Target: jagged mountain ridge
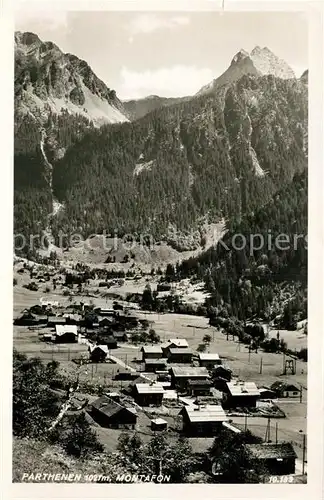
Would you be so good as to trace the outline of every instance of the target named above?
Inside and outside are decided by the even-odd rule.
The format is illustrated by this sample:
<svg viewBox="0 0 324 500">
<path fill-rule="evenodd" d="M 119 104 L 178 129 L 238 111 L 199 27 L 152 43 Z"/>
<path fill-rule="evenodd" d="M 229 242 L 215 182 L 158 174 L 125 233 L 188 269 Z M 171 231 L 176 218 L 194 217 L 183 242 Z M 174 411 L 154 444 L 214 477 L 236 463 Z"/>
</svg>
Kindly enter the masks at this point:
<svg viewBox="0 0 324 500">
<path fill-rule="evenodd" d="M 208 93 L 213 92 L 223 86 L 229 85 L 239 80 L 242 76 L 247 75 L 259 76 L 272 75 L 278 78 L 287 79 L 292 79 L 296 77 L 293 71 L 286 62 L 280 59 L 266 47 L 262 48 L 257 46 L 249 53 L 242 49 L 234 56 L 228 69 L 220 76 L 199 90 L 196 95 L 202 95 Z"/>
<path fill-rule="evenodd" d="M 307 86 L 303 80 L 278 78 L 271 75 L 244 74 L 240 78 L 220 88 L 219 92 L 189 98 L 156 108 L 135 121 L 93 129 L 84 117 L 84 124 L 67 114 L 51 115 L 44 124 L 47 139 L 44 145 L 47 157 L 53 166 L 53 192 L 55 197 L 65 208 L 51 220 L 55 234 L 60 230 L 68 234 L 75 231 L 84 235 L 106 231 L 124 233 L 150 233 L 158 240 L 165 237 L 170 227 L 183 233 L 197 230 L 207 222 L 216 222 L 253 211 L 263 204 L 297 172 L 303 171 L 307 166 Z M 43 207 L 49 204 L 48 186 L 44 180 L 44 167 L 39 147 L 40 135 L 37 127 L 30 124 L 30 114 L 19 125 L 15 140 L 15 225 L 19 232 L 30 231 L 39 232 L 47 221 Z M 31 165 L 33 176 L 28 175 L 25 165 Z M 153 102 L 160 101 L 153 96 Z"/>
<path fill-rule="evenodd" d="M 54 172 L 54 189 L 59 200 L 66 200 L 66 211 L 63 218 L 57 220 L 57 226 L 70 227 L 74 213 L 78 213 L 79 229 L 85 232 L 99 232 L 104 228 L 124 232 L 148 231 L 160 238 L 167 232 L 169 224 L 183 231 L 196 227 L 202 217 L 208 216 L 211 222 L 254 210 L 268 199 L 297 172 L 307 168 L 307 87 L 298 80 L 282 80 L 272 76 L 256 77 L 248 75 L 229 87 L 223 96 L 207 95 L 174 105 L 161 107 L 133 123 L 91 132 L 68 150 L 64 158 L 57 163 Z"/>
<path fill-rule="evenodd" d="M 107 123 L 116 123 L 128 121 L 123 105 L 116 95 L 115 91 L 108 88 L 94 73 L 88 64 L 74 55 L 64 53 L 53 42 L 42 42 L 36 34 L 27 32 L 15 32 L 15 113 L 17 118 L 22 114 L 30 114 L 35 118 L 42 121 L 46 120 L 51 113 L 60 114 L 64 108 L 71 114 L 80 115 L 87 118 L 97 126 Z"/>
</svg>

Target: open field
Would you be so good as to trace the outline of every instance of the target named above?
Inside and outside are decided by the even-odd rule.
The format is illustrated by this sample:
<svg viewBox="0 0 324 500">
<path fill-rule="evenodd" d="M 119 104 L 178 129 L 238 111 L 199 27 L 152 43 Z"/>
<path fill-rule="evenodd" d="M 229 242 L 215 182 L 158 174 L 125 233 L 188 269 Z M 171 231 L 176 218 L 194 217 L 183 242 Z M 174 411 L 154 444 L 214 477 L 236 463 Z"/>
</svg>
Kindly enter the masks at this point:
<svg viewBox="0 0 324 500">
<path fill-rule="evenodd" d="M 303 433 L 306 433 L 307 395 L 307 363 L 296 360 L 296 375 L 282 375 L 285 358 L 282 354 L 266 353 L 261 350 L 249 353 L 247 347 L 235 341 L 229 336 L 228 341 L 225 334 L 208 325 L 208 319 L 200 316 L 173 314 L 160 314 L 134 310 L 133 314 L 140 318 L 149 320 L 163 342 L 171 338 L 186 338 L 191 349 L 195 351 L 205 335 L 209 334 L 212 339 L 207 348 L 207 352 L 217 352 L 224 361 L 231 369 L 234 375 L 243 380 L 254 381 L 259 386 L 269 386 L 277 380 L 285 380 L 303 387 L 302 403 L 299 398 L 279 400 L 277 404 L 286 414 L 286 418 L 270 419 L 270 440 L 275 441 L 276 431 L 278 441 L 292 441 L 299 459 L 302 459 Z M 106 363 L 77 365 L 72 359 L 88 356 L 88 346 L 80 344 L 65 344 L 58 345 L 48 344 L 39 340 L 39 333 L 50 329 L 29 330 L 28 327 L 14 326 L 14 348 L 30 356 L 37 356 L 45 361 L 58 360 L 63 372 L 73 378 L 78 375 L 80 381 L 103 385 L 108 390 L 121 390 L 129 385 L 130 381 L 115 381 L 114 377 L 119 370 L 125 370 L 125 365 L 132 370 L 140 370 L 141 365 L 134 361 L 140 357 L 140 346 L 122 345 L 110 352 L 115 363 Z M 18 276 L 18 284 L 14 289 L 14 317 L 19 316 L 22 310 L 38 303 L 41 297 L 59 301 L 63 305 L 69 305 L 70 299 L 62 295 L 62 288 L 58 287 L 57 293 L 45 293 L 46 283 L 41 284 L 39 292 L 28 291 L 21 286 L 29 281 L 29 272 Z M 262 417 L 242 417 L 232 416 L 233 424 L 244 430 L 246 424 L 251 431 L 264 439 L 269 419 Z M 107 451 L 115 451 L 121 430 L 102 428 L 92 422 L 94 428 Z M 307 346 L 307 337 L 301 331 L 297 332 L 280 331 L 280 335 L 287 343 L 290 349 L 299 349 Z M 146 278 L 142 278 L 138 283 L 127 279 L 123 287 L 115 287 L 109 290 L 124 296 L 129 292 L 142 293 L 146 283 Z M 139 410 L 138 431 L 143 441 L 149 440 L 152 434 L 150 427 L 150 418 L 146 412 Z M 91 301 L 96 306 L 112 307 L 112 300 L 102 297 L 102 290 L 99 296 L 77 295 L 74 300 L 87 302 Z M 205 451 L 212 442 L 213 438 L 190 438 L 191 443 L 195 451 Z M 171 414 L 162 417 L 168 420 L 171 427 L 174 423 L 174 416 L 179 410 L 166 410 Z M 93 283 L 90 288 L 94 292 L 98 284 Z M 269 336 L 275 336 L 278 330 L 272 330 Z M 155 378 L 155 374 L 145 374 L 151 379 Z"/>
<path fill-rule="evenodd" d="M 160 335 L 162 342 L 174 337 L 186 338 L 191 348 L 195 351 L 205 335 L 209 334 L 212 338 L 206 352 L 216 352 L 224 359 L 235 375 L 239 377 L 243 380 L 253 380 L 259 385 L 270 385 L 280 377 L 280 380 L 288 380 L 307 387 L 307 363 L 297 360 L 296 365 L 296 375 L 292 375 L 282 376 L 284 359 L 283 354 L 265 353 L 260 349 L 258 353 L 252 352 L 249 354 L 247 346 L 232 340 L 230 335 L 228 341 L 225 335 L 215 328 L 208 325 L 208 319 L 204 317 L 199 316 L 175 314 L 161 314 L 141 312 L 137 312 L 136 315 L 141 318 L 145 318 L 154 322 L 153 326 L 156 332 Z"/>
</svg>

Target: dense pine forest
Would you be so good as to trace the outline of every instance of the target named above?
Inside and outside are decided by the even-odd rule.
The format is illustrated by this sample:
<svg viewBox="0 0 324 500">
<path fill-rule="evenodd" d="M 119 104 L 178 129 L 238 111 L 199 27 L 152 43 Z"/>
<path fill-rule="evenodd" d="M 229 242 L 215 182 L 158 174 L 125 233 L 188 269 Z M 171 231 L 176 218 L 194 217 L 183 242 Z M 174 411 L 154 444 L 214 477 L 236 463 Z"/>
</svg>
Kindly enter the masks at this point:
<svg viewBox="0 0 324 500">
<path fill-rule="evenodd" d="M 228 231 L 220 243 L 199 256 L 183 262 L 173 270 L 169 266 L 168 274 L 170 279 L 180 279 L 186 277 L 193 277 L 204 280 L 206 289 L 211 293 L 206 305 L 223 311 L 242 320 L 254 318 L 272 321 L 279 314 L 283 315 L 282 320 L 286 328 L 295 329 L 297 320 L 307 318 L 307 176 L 305 172 L 295 175 L 291 183 L 277 193 L 272 200 L 252 215 L 245 216 L 240 220 L 233 218 L 228 224 Z"/>
<path fill-rule="evenodd" d="M 52 221 L 53 234 L 78 232 L 85 236 L 94 233 L 118 231 L 119 234 L 148 232 L 158 239 L 166 238 L 170 223 L 181 231 L 197 229 L 202 219 L 214 222 L 223 218 L 229 221 L 240 220 L 241 215 L 253 212 L 270 200 L 279 188 L 290 182 L 294 174 L 303 171 L 308 163 L 305 145 L 307 133 L 307 87 L 299 80 L 282 80 L 269 76 L 258 77 L 244 76 L 238 82 L 216 94 L 196 98 L 156 110 L 131 123 L 106 125 L 97 130 L 82 117 L 72 117 L 67 114 L 50 116 L 44 125 L 47 134 L 46 153 L 53 166 L 53 194 L 65 207 Z M 44 166 L 39 147 L 40 135 L 33 118 L 17 118 L 15 144 L 15 232 L 30 232 L 46 225 L 46 216 L 50 211 L 50 195 L 43 173 Z"/>
</svg>

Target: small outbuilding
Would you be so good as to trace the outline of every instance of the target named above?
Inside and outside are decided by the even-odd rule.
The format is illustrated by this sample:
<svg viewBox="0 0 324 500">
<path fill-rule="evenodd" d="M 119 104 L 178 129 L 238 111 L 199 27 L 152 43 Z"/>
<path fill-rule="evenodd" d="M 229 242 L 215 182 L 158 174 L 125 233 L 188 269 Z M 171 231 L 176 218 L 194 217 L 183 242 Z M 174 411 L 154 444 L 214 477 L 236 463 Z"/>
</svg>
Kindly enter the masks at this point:
<svg viewBox="0 0 324 500">
<path fill-rule="evenodd" d="M 269 474 L 277 476 L 278 475 L 286 475 L 295 473 L 295 463 L 297 455 L 290 441 L 285 443 L 277 443 L 247 444 L 246 448 L 250 456 L 254 461 L 258 462 L 267 470 Z"/>
<path fill-rule="evenodd" d="M 161 418 L 151 419 L 151 427 L 152 431 L 160 431 L 167 430 L 168 425 L 167 421 Z"/>
<path fill-rule="evenodd" d="M 298 387 L 294 384 L 288 382 L 282 381 L 276 381 L 271 385 L 270 389 L 276 393 L 277 397 L 284 398 L 296 397 L 300 397 L 300 388 Z"/>
</svg>

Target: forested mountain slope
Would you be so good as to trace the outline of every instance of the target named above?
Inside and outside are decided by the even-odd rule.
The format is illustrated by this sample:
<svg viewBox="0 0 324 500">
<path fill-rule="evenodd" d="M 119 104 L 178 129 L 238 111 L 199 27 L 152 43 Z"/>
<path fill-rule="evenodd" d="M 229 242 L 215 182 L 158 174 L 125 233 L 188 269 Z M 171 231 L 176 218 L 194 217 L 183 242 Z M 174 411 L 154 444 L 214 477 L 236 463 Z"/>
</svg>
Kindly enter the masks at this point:
<svg viewBox="0 0 324 500">
<path fill-rule="evenodd" d="M 55 164 L 53 182 L 54 191 L 58 199 L 66 202 L 66 210 L 56 222 L 68 230 L 79 230 L 86 233 L 106 230 L 122 232 L 150 231 L 158 237 L 165 233 L 170 222 L 183 231 L 198 223 L 201 217 L 208 216 L 212 221 L 252 211 L 265 202 L 283 185 L 291 180 L 294 174 L 304 170 L 307 165 L 307 88 L 298 80 L 281 80 L 271 76 L 259 77 L 245 76 L 218 96 L 205 96 L 172 106 L 164 107 L 149 114 L 133 123 L 103 127 L 87 134 L 67 151 L 64 157 Z"/>
<path fill-rule="evenodd" d="M 143 117 L 148 113 L 160 108 L 164 106 L 175 104 L 190 99 L 190 97 L 176 98 L 167 98 L 154 95 L 143 98 L 123 101 L 123 106 L 127 113 L 127 115 L 131 120 L 135 120 Z"/>
<path fill-rule="evenodd" d="M 234 217 L 228 224 L 228 231 L 219 244 L 196 258 L 185 261 L 177 268 L 177 278 L 192 277 L 204 279 L 207 289 L 211 293 L 210 304 L 216 306 L 226 306 L 231 314 L 242 319 L 263 315 L 272 314 L 271 309 L 277 297 L 282 294 L 283 289 L 291 287 L 290 299 L 292 304 L 297 300 L 300 302 L 297 309 L 303 318 L 307 317 L 307 305 L 306 298 L 307 276 L 307 171 L 296 174 L 290 183 L 282 189 L 264 206 L 251 215 L 245 216 L 240 220 Z M 282 299 L 281 306 L 286 305 Z"/>
<path fill-rule="evenodd" d="M 161 106 L 132 122 L 104 125 L 99 128 L 90 116 L 71 112 L 68 108 L 57 113 L 55 109 L 46 108 L 47 113 L 36 117 L 29 106 L 22 112 L 20 107 L 26 105 L 24 97 L 31 84 L 29 78 L 26 91 L 23 76 L 31 72 L 22 71 L 21 60 L 26 54 L 19 55 L 18 49 L 15 125 L 15 231 L 25 235 L 41 233 L 50 224 L 54 234 L 78 232 L 85 236 L 104 231 L 120 235 L 148 233 L 157 240 L 168 239 L 169 229 L 185 232 L 199 229 L 206 222 L 237 219 L 267 203 L 279 189 L 288 184 L 296 173 L 303 172 L 307 167 L 307 85 L 303 79 L 279 78 L 272 75 L 244 74 L 238 79 L 223 86 L 216 92 Z M 47 88 L 45 68 L 49 68 L 52 51 L 57 54 L 58 48 L 46 45 L 46 61 L 36 73 L 42 91 Z M 25 44 L 41 58 L 43 46 L 36 35 L 24 34 L 23 41 L 18 36 L 18 45 Z M 46 97 L 50 99 L 55 85 L 52 80 Z M 81 61 L 72 63 L 75 70 L 85 67 Z M 60 203 L 61 211 L 53 210 L 53 199 Z M 32 83 L 34 97 L 39 91 L 37 84 Z M 98 93 L 101 87 L 94 75 L 90 80 L 98 85 Z M 107 100 L 116 98 L 107 89 Z"/>
</svg>

